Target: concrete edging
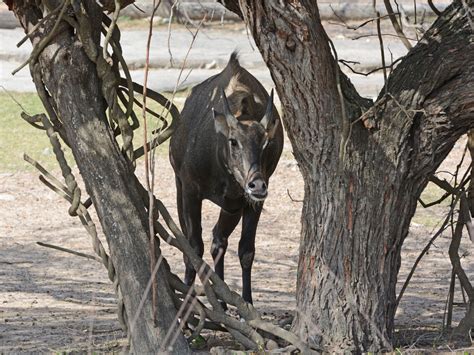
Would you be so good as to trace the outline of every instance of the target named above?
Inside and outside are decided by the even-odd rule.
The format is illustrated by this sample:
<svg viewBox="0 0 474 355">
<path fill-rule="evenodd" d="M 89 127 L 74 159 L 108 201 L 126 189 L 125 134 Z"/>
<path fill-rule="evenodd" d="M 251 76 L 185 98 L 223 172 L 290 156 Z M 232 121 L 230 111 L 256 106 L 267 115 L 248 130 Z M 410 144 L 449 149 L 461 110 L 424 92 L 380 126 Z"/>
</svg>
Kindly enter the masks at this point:
<svg viewBox="0 0 474 355">
<path fill-rule="evenodd" d="M 345 2 L 345 3 L 328 4 L 324 3 L 318 5 L 319 10 L 322 20 L 335 20 L 341 18 L 347 21 L 368 19 L 376 16 L 371 4 L 365 4 Z M 206 15 L 208 19 L 215 21 L 240 21 L 237 15 L 227 10 L 221 5 L 215 2 L 202 2 L 198 3 L 190 2 L 182 2 L 179 6 L 188 15 L 191 20 L 200 20 Z M 150 16 L 152 9 L 149 3 L 139 3 L 142 12 L 133 6 L 129 6 L 122 11 L 122 15 L 134 18 L 146 18 Z M 0 10 L 0 28 L 7 29 L 12 29 L 20 26 L 13 13 L 7 10 Z M 424 15 L 429 17 L 436 16 L 428 5 L 424 4 L 417 4 L 417 15 L 420 16 Z M 404 5 L 403 10 L 407 16 L 414 16 L 414 9 L 413 5 Z M 386 14 L 385 6 L 378 4 L 377 9 L 382 15 Z M 441 12 L 448 6 L 445 4 L 436 5 Z"/>
</svg>

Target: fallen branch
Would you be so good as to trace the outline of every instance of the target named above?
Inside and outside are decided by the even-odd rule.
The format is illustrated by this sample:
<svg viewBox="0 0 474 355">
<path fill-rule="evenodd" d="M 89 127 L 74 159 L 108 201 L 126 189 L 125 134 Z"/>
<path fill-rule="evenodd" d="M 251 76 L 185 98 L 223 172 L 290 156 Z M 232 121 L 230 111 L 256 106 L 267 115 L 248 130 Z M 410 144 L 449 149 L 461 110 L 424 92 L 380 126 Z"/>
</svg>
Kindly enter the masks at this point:
<svg viewBox="0 0 474 355">
<path fill-rule="evenodd" d="M 35 242 L 39 245 L 45 247 L 50 248 L 68 253 L 78 256 L 97 261 L 98 262 L 102 262 L 102 259 L 94 255 L 92 255 L 80 252 L 74 251 L 74 250 L 59 246 L 47 243 L 41 242 Z"/>
</svg>

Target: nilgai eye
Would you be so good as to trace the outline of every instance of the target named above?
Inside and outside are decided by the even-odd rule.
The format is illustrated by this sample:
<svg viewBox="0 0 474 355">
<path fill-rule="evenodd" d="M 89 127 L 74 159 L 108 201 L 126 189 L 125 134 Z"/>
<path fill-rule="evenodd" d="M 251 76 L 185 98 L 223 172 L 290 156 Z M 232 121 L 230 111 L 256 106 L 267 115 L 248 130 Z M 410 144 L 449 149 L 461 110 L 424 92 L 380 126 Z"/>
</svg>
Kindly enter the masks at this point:
<svg viewBox="0 0 474 355">
<path fill-rule="evenodd" d="M 231 138 L 230 140 L 229 138 L 229 142 L 232 147 L 236 147 L 237 146 L 237 142 L 236 140 Z"/>
</svg>

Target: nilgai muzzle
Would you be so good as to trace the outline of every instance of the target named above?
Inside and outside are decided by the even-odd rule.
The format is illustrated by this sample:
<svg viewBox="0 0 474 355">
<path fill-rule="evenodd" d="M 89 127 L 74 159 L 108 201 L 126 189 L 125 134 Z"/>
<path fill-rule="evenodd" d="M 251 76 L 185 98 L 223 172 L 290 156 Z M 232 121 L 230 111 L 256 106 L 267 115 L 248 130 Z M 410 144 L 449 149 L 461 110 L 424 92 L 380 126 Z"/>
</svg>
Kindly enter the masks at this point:
<svg viewBox="0 0 474 355">
<path fill-rule="evenodd" d="M 192 89 L 181 114 L 181 121 L 171 139 L 170 146 L 170 160 L 175 172 L 177 191 L 177 205 L 181 227 L 194 249 L 202 257 L 204 249 L 201 224 L 202 200 L 207 199 L 221 207 L 219 219 L 213 230 L 213 239 L 211 250 L 217 274 L 224 280 L 224 257 L 228 243 L 228 238 L 242 217 L 242 232 L 238 249 L 238 253 L 242 270 L 242 297 L 248 302 L 252 303 L 251 286 L 251 270 L 255 253 L 255 238 L 257 226 L 268 189 L 269 179 L 276 167 L 283 148 L 283 131 L 278 113 L 273 104 L 273 90 L 270 97 L 260 82 L 240 65 L 236 53 L 233 53 L 225 69 L 220 73 L 206 80 Z M 194 281 L 196 272 L 185 257 L 185 282 L 190 286 Z"/>
</svg>

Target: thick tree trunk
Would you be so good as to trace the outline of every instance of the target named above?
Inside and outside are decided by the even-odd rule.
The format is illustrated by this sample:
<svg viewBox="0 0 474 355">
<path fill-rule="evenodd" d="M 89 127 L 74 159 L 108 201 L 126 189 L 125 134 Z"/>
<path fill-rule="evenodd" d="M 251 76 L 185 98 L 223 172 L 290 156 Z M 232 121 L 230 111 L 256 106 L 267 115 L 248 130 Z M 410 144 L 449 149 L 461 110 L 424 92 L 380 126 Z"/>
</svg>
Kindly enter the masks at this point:
<svg viewBox="0 0 474 355">
<path fill-rule="evenodd" d="M 75 159 L 85 183 L 87 191 L 92 199 L 108 242 L 111 257 L 120 281 L 120 285 L 128 317 L 131 341 L 134 352 L 138 354 L 157 353 L 168 329 L 173 326 L 176 313 L 164 268 L 160 266 L 157 273 L 158 292 L 155 323 L 150 293 L 148 293 L 139 314 L 137 312 L 147 284 L 151 276 L 150 267 L 150 252 L 148 246 L 148 225 L 147 214 L 129 165 L 122 154 L 110 128 L 105 113 L 106 107 L 95 65 L 88 58 L 76 34 L 63 22 L 64 26 L 60 32 L 40 54 L 38 63 L 43 82 L 49 93 L 56 112 L 61 121 Z M 27 32 L 41 19 L 41 12 L 35 4 L 29 5 L 19 1 L 13 4 L 13 10 Z M 189 351 L 185 338 L 180 335 L 174 345 L 174 352 L 181 354 Z M 92 13 L 96 18 L 95 28 L 100 31 L 101 9 L 91 0 L 87 5 L 94 9 Z M 34 45 L 46 34 L 40 31 L 32 39 Z M 132 321 L 136 316 L 137 322 L 132 326 Z M 98 35 L 93 38 L 98 41 Z"/>
<path fill-rule="evenodd" d="M 236 1 L 224 0 L 225 6 L 240 13 L 250 28 L 257 44 L 270 70 L 283 106 L 283 120 L 305 183 L 297 290 L 297 312 L 293 329 L 309 343 L 327 350 L 376 351 L 390 348 L 394 321 L 397 275 L 400 264 L 400 251 L 419 197 L 429 177 L 446 156 L 458 138 L 474 125 L 474 69 L 472 33 L 461 1 L 455 1 L 436 22 L 416 47 L 408 54 L 389 78 L 389 83 L 363 120 L 355 121 L 368 107 L 338 68 L 331 53 L 325 32 L 320 22 L 317 6 L 310 0 L 292 1 L 290 6 L 284 2 L 244 0 Z M 338 89 L 338 76 L 344 98 L 342 106 Z M 347 142 L 348 122 L 353 122 L 350 136 Z M 473 1 L 465 1 L 472 8 Z M 369 123 L 376 128 L 368 130 Z"/>
</svg>

